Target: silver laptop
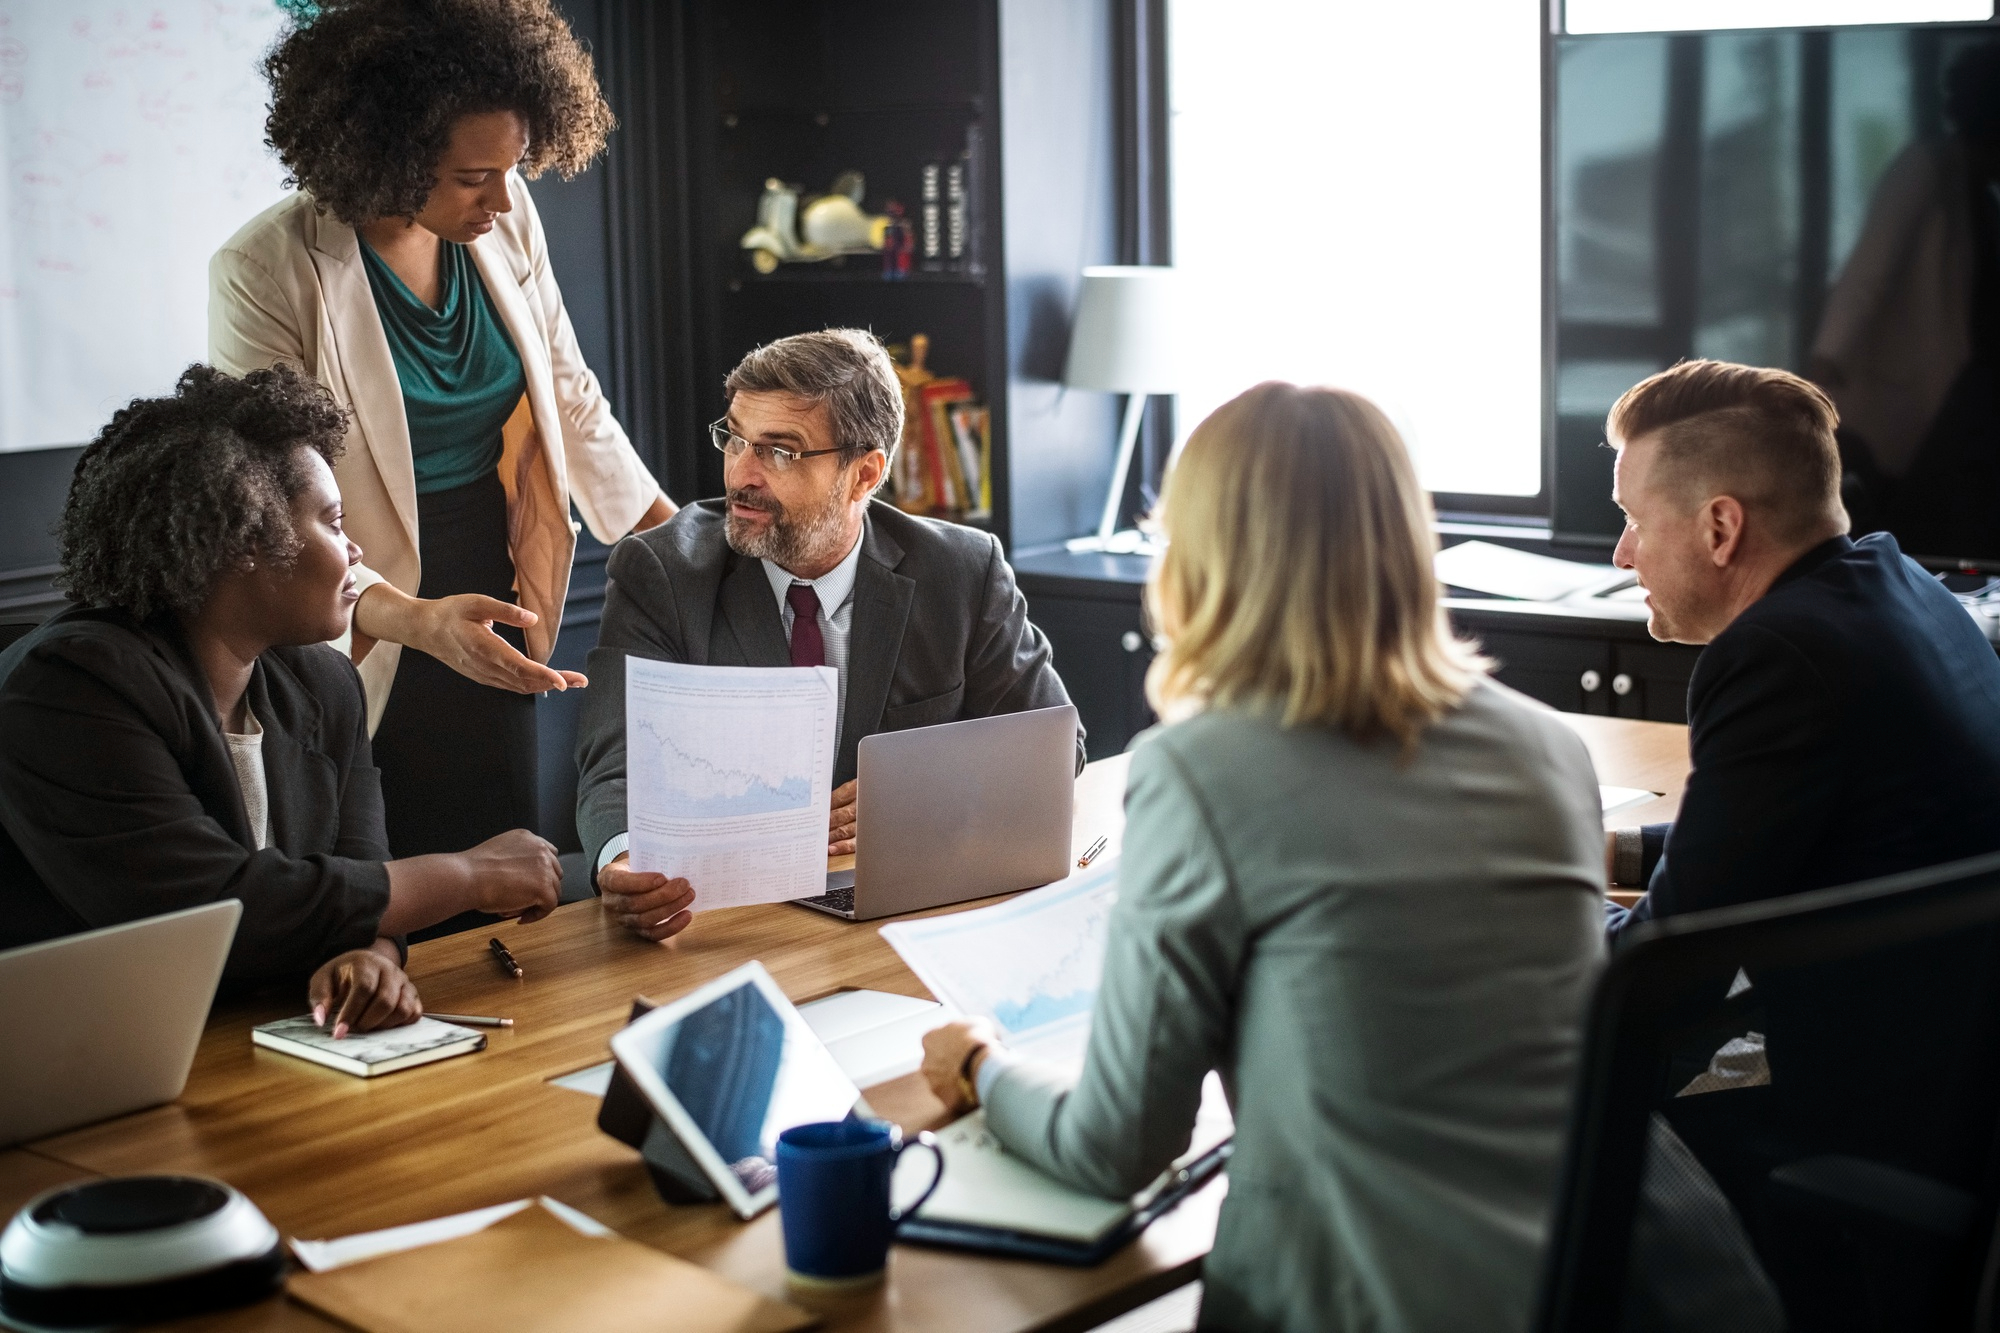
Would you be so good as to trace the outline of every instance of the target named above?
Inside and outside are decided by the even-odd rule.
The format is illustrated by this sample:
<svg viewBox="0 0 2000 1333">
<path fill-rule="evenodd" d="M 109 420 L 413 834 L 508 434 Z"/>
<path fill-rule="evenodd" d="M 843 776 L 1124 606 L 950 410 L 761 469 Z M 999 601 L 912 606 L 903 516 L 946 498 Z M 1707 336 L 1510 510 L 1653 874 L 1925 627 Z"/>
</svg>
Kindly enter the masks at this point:
<svg viewBox="0 0 2000 1333">
<path fill-rule="evenodd" d="M 829 873 L 826 894 L 796 902 L 851 920 L 866 920 L 1039 886 L 1067 875 L 1072 832 L 1078 714 L 1073 705 L 1062 706 L 866 736 L 858 745 L 859 818 L 855 868 Z"/>
<path fill-rule="evenodd" d="M 21 1142 L 173 1100 L 182 1092 L 243 908 L 233 899 L 0 952 L 0 1123 L 0 1146 Z"/>
</svg>

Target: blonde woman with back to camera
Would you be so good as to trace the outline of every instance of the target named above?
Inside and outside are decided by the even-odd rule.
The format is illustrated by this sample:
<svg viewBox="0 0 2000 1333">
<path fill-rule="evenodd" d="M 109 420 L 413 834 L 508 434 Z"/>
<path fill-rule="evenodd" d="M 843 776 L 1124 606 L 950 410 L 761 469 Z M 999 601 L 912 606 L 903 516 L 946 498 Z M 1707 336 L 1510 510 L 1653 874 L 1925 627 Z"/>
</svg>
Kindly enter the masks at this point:
<svg viewBox="0 0 2000 1333">
<path fill-rule="evenodd" d="M 1236 1121 L 1235 1153 L 1214 1248 L 1205 1262 L 1201 1326 L 1236 1330 L 1521 1330 L 1528 1321 L 1556 1178 L 1586 994 L 1603 953 L 1603 837 L 1596 775 L 1581 741 L 1556 716 L 1491 682 L 1473 647 L 1450 637 L 1437 597 L 1429 506 L 1398 435 L 1380 409 L 1354 393 L 1266 382 L 1222 406 L 1192 433 L 1168 484 L 1161 518 L 1171 542 L 1148 587 L 1149 612 L 1165 641 L 1147 688 L 1166 724 L 1141 739 L 1131 761 L 1120 885 L 1085 1065 L 1079 1078 L 1011 1056 L 977 1023 L 950 1024 L 927 1037 L 925 1074 L 942 1099 L 964 1108 L 968 1082 L 1004 1145 L 1070 1184 L 1111 1197 L 1134 1193 L 1188 1146 L 1205 1073 L 1220 1070 Z"/>
</svg>

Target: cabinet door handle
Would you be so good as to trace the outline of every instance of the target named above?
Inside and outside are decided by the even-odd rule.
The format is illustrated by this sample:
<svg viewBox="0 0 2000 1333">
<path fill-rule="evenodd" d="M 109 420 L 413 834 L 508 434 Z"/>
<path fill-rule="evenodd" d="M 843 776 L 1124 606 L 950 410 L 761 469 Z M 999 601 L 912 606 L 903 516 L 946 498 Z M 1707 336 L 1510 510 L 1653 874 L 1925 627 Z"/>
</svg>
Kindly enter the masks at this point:
<svg viewBox="0 0 2000 1333">
<path fill-rule="evenodd" d="M 1599 672 L 1593 669 L 1584 671 L 1580 678 L 1580 686 L 1585 693 L 1595 693 L 1600 689 L 1603 682 Z"/>
<path fill-rule="evenodd" d="M 1630 694 L 1634 687 L 1634 681 L 1629 674 L 1621 672 L 1614 676 L 1611 682 L 1611 688 L 1615 694 L 1622 697 Z"/>
<path fill-rule="evenodd" d="M 1128 630 L 1121 636 L 1121 645 L 1127 653 L 1137 653 L 1141 651 L 1145 642 L 1141 634 L 1136 631 Z"/>
</svg>

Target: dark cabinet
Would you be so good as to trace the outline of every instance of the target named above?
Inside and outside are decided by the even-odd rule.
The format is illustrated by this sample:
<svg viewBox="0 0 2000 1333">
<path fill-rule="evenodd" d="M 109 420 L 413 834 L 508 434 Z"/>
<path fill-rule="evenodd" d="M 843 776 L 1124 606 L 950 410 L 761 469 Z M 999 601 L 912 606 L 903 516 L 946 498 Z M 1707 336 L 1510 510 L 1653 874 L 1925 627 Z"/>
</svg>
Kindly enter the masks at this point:
<svg viewBox="0 0 2000 1333">
<path fill-rule="evenodd" d="M 1043 594 L 1031 600 L 1031 616 L 1051 641 L 1055 665 L 1086 727 L 1088 755 L 1093 760 L 1122 753 L 1131 740 L 1155 720 L 1144 696 L 1144 677 L 1154 655 L 1144 629 L 1138 604 L 1132 601 Z"/>
<path fill-rule="evenodd" d="M 1150 561 L 1140 557 L 1071 552 L 1060 546 L 1023 549 L 1012 560 L 1032 621 L 1049 637 L 1055 665 L 1087 731 L 1087 754 L 1093 760 L 1123 753 L 1133 738 L 1156 720 L 1143 694 L 1145 675 L 1154 655 L 1142 612 L 1143 586 Z"/>
<path fill-rule="evenodd" d="M 1687 685 L 1700 651 L 1699 647 L 1655 642 L 1646 633 L 1642 613 L 1629 618 L 1562 616 L 1517 603 L 1451 601 L 1448 605 L 1454 627 L 1476 639 L 1496 665 L 1495 677 L 1501 683 L 1563 711 L 1685 724 Z"/>
<path fill-rule="evenodd" d="M 1615 605 L 1575 612 L 1535 604 L 1454 598 L 1446 603 L 1455 629 L 1478 640 L 1503 684 L 1563 711 L 1684 724 L 1687 688 L 1700 648 L 1655 642 L 1646 632 L 1643 606 Z M 1069 552 L 1059 545 L 1021 550 L 1013 561 L 1032 619 L 1051 639 L 1055 664 L 1089 731 L 1088 750 L 1092 759 L 1120 753 L 1154 718 L 1144 696 L 1144 679 L 1154 653 L 1141 611 L 1148 561 L 1141 557 Z"/>
</svg>

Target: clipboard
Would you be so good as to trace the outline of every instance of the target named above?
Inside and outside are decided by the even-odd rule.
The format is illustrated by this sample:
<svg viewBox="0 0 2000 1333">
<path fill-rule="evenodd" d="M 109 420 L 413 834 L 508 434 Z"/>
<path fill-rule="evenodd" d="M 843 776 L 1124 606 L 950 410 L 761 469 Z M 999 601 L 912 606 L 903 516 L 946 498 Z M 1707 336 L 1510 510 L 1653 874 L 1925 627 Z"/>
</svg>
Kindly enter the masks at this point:
<svg viewBox="0 0 2000 1333">
<path fill-rule="evenodd" d="M 897 1242 L 936 1248 L 948 1248 L 1078 1267 L 1094 1266 L 1107 1259 L 1223 1170 L 1233 1152 L 1233 1140 L 1225 1140 L 1185 1165 L 1145 1203 L 1093 1241 L 1078 1242 L 1030 1232 L 911 1216 L 900 1223 L 894 1237 Z"/>
</svg>

